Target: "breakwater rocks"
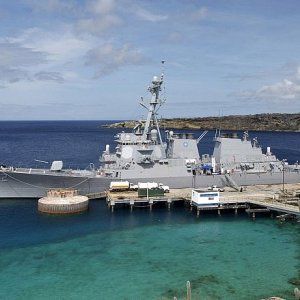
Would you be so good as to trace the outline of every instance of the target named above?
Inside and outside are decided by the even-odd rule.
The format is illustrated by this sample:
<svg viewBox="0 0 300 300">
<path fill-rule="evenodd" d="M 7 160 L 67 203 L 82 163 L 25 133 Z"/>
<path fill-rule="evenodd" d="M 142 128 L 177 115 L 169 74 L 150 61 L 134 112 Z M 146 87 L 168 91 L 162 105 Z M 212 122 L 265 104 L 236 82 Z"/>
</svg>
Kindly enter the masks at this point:
<svg viewBox="0 0 300 300">
<path fill-rule="evenodd" d="M 271 114 L 240 115 L 234 115 L 219 117 L 184 118 L 162 119 L 160 122 L 160 126 L 165 128 L 180 129 L 200 129 L 213 130 L 220 127 L 223 130 L 234 130 L 269 131 L 300 131 L 300 113 L 288 114 L 273 113 Z M 136 121 L 126 121 L 103 125 L 103 127 L 112 128 L 132 128 L 136 125 Z"/>
</svg>

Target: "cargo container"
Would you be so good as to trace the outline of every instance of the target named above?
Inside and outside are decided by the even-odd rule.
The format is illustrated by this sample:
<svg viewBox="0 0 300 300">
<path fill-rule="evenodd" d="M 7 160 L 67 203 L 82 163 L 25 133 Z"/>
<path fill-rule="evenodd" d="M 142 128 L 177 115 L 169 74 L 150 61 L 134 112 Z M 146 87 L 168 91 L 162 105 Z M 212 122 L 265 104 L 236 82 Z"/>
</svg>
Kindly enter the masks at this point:
<svg viewBox="0 0 300 300">
<path fill-rule="evenodd" d="M 146 189 L 148 188 L 139 188 L 138 191 L 138 197 L 159 197 L 164 196 L 164 189 L 156 187 L 157 188 Z"/>
</svg>

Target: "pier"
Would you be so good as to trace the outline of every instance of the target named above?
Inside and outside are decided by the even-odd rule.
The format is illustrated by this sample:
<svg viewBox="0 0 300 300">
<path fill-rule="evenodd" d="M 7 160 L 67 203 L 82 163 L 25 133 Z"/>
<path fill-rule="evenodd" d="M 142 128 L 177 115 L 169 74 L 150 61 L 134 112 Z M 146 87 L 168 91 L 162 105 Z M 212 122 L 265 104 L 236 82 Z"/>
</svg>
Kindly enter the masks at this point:
<svg viewBox="0 0 300 300">
<path fill-rule="evenodd" d="M 269 191 L 262 191 L 259 193 L 255 193 L 249 191 L 244 193 L 225 192 L 221 195 L 220 199 L 220 203 L 218 207 L 210 207 L 212 208 L 200 207 L 191 203 L 191 207 L 196 207 L 197 211 L 197 216 L 199 216 L 201 210 L 217 210 L 219 216 L 222 210 L 229 209 L 234 210 L 235 214 L 237 214 L 239 209 L 244 209 L 254 220 L 258 213 L 271 213 L 284 214 L 292 218 L 300 218 L 300 197 L 299 200 L 298 205 L 293 205 L 283 202 L 287 199 L 276 199 L 275 194 L 271 195 Z"/>
<path fill-rule="evenodd" d="M 220 193 L 220 201 L 218 205 L 209 207 L 205 206 L 197 205 L 191 201 L 192 188 L 180 189 L 172 189 L 163 196 L 155 197 L 138 197 L 137 191 L 115 192 L 107 192 L 106 199 L 108 207 L 113 212 L 117 206 L 128 206 L 132 212 L 134 208 L 143 207 L 148 208 L 151 212 L 154 205 L 158 203 L 165 203 L 166 207 L 170 210 L 173 202 L 182 202 L 190 206 L 191 211 L 196 210 L 197 217 L 200 217 L 201 212 L 210 211 L 216 211 L 219 216 L 225 211 L 232 211 L 235 215 L 242 211 L 248 212 L 249 216 L 255 219 L 257 214 L 266 213 L 271 215 L 275 214 L 281 220 L 291 218 L 300 220 L 300 199 L 299 194 L 300 188 L 300 184 L 288 184 L 284 193 L 281 192 L 281 185 L 259 185 L 247 187 L 245 191 L 241 192 L 233 191 L 228 188 L 223 192 Z"/>
<path fill-rule="evenodd" d="M 155 197 L 139 197 L 137 191 L 113 192 L 107 192 L 106 199 L 108 206 L 113 213 L 115 206 L 125 205 L 130 206 L 130 210 L 133 211 L 134 207 L 148 207 L 151 212 L 154 204 L 161 203 L 165 203 L 169 211 L 170 210 L 172 203 L 180 201 L 187 201 L 188 197 L 188 191 L 185 189 L 177 189 L 179 190 L 174 190 L 167 193 L 163 196 Z"/>
</svg>

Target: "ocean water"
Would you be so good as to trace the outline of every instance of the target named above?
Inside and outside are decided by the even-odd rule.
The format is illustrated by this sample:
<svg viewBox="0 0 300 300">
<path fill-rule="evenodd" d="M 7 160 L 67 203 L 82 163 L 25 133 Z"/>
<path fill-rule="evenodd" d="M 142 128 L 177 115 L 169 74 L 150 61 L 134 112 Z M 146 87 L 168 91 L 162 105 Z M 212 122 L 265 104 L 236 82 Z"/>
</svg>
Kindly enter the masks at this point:
<svg viewBox="0 0 300 300">
<path fill-rule="evenodd" d="M 191 281 L 193 299 L 259 299 L 275 295 L 288 299 L 293 299 L 293 290 L 300 281 L 300 223 L 289 223 L 280 224 L 276 220 L 261 216 L 253 221 L 245 214 L 234 215 L 230 213 L 218 217 L 216 213 L 206 214 L 197 219 L 194 213 L 182 206 L 174 206 L 169 213 L 165 207 L 155 207 L 151 213 L 146 209 L 135 209 L 132 213 L 127 209 L 118 209 L 113 213 L 109 212 L 104 201 L 91 201 L 89 212 L 71 216 L 50 216 L 37 213 L 37 202 L 33 200 L 0 200 L 0 299 L 171 299 L 175 296 L 184 300 L 186 280 Z M 118 130 L 104 129 L 99 126 L 102 122 L 80 122 L 1 122 L 0 131 L 0 151 L 3 164 L 35 166 L 34 158 L 49 161 L 53 159 L 62 159 L 72 166 L 85 167 L 92 161 L 96 165 L 100 151 L 104 144 L 114 142 L 112 137 Z M 292 162 L 299 159 L 300 133 L 256 133 L 263 147 L 270 145 L 279 157 L 288 159 Z M 213 131 L 201 141 L 200 149 L 203 153 L 211 151 Z"/>
</svg>

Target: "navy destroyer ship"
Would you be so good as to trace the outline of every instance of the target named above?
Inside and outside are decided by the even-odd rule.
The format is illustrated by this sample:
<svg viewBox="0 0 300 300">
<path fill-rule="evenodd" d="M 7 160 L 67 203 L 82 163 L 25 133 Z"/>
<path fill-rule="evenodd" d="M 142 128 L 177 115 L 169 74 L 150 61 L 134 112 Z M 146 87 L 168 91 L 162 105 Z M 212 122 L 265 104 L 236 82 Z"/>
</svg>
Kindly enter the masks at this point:
<svg viewBox="0 0 300 300">
<path fill-rule="evenodd" d="M 142 99 L 140 104 L 148 111 L 146 120 L 138 122 L 131 132 L 121 132 L 115 137 L 117 145 L 113 152 L 107 144 L 100 158 L 99 168 L 91 168 L 91 170 L 78 170 L 64 169 L 61 161 L 54 161 L 50 169 L 19 168 L 0 166 L 0 198 L 36 198 L 44 196 L 49 189 L 58 188 L 65 188 L 76 189 L 83 195 L 99 193 L 109 188 L 110 182 L 126 180 L 134 184 L 141 182 L 160 182 L 173 188 L 206 187 L 214 185 L 223 186 L 229 182 L 242 186 L 258 184 L 275 184 L 282 183 L 283 179 L 287 183 L 293 183 L 300 182 L 300 168 L 299 164 L 291 165 L 284 161 L 278 160 L 268 147 L 264 154 L 256 139 L 250 139 L 246 131 L 241 138 L 236 134 L 223 134 L 217 130 L 214 140 L 214 149 L 211 155 L 199 155 L 198 144 L 207 132 L 205 131 L 198 139 L 190 133 L 177 133 L 169 129 L 163 134 L 160 129 L 157 117 L 157 112 L 164 103 L 160 96 L 164 78 L 163 72 L 161 76 L 154 76 L 148 89 L 151 95 L 149 102 Z"/>
</svg>

